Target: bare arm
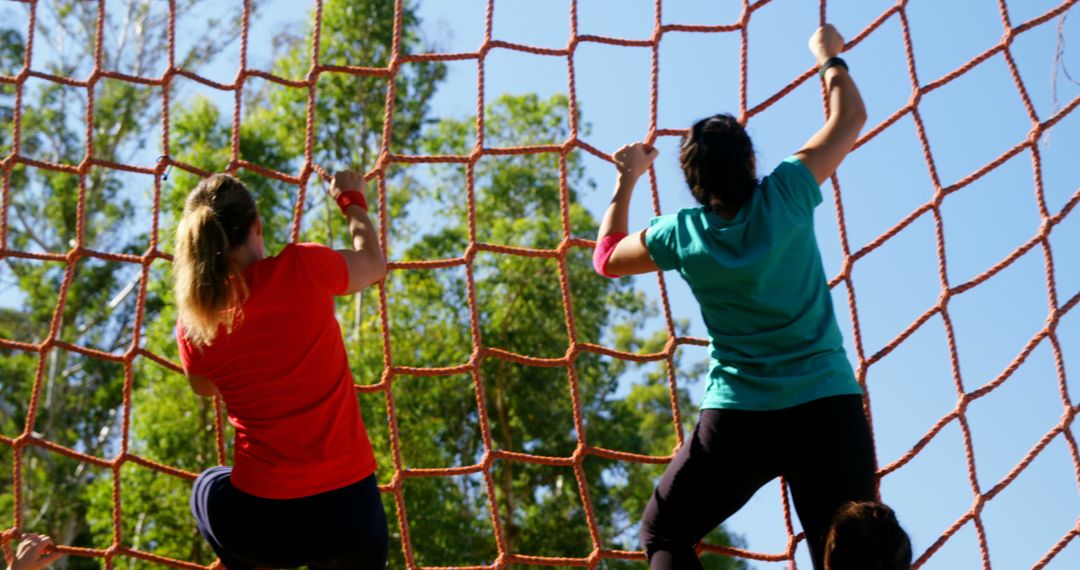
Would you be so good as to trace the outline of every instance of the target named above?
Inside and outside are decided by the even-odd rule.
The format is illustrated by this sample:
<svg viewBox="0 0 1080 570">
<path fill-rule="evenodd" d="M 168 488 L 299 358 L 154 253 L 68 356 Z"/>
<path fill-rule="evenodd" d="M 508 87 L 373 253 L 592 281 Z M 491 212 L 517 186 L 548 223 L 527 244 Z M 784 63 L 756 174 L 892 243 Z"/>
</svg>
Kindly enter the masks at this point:
<svg viewBox="0 0 1080 570">
<path fill-rule="evenodd" d="M 386 261 L 378 240 L 374 225 L 365 209 L 357 205 L 350 205 L 345 210 L 353 246 L 352 250 L 338 250 L 345 260 L 348 267 L 349 283 L 345 295 L 353 294 L 384 279 L 386 274 Z M 364 192 L 364 181 L 362 175 L 351 171 L 343 171 L 335 174 L 330 190 L 331 196 L 336 199 L 341 192 L 348 191 Z"/>
<path fill-rule="evenodd" d="M 629 204 L 638 179 L 640 175 L 636 176 L 628 172 L 624 172 L 620 170 L 616 179 L 615 189 L 608 207 L 601 221 L 597 237 L 597 242 L 612 233 L 627 233 L 628 227 Z"/>
<path fill-rule="evenodd" d="M 64 555 L 57 552 L 50 537 L 38 534 L 24 534 L 21 540 L 15 549 L 14 558 L 7 570 L 38 570 L 48 566 Z"/>
<path fill-rule="evenodd" d="M 645 147 L 644 143 L 635 143 L 621 147 L 613 156 L 618 172 L 614 194 L 601 222 L 597 237 L 598 243 L 610 234 L 626 234 L 628 230 L 629 203 L 635 186 L 638 180 L 648 169 L 658 155 L 657 149 Z M 644 238 L 646 229 L 620 239 L 603 266 L 608 274 L 619 276 L 644 273 L 659 270 L 651 258 L 645 245 Z"/>
<path fill-rule="evenodd" d="M 805 145 L 795 155 L 813 174 L 820 185 L 832 175 L 852 148 L 867 118 L 865 106 L 858 89 L 847 70 L 840 66 L 832 66 L 825 72 L 825 84 L 831 112 L 823 127 L 809 139 Z M 820 65 L 843 50 L 844 40 L 837 30 L 829 23 L 815 31 L 808 45 Z"/>
<path fill-rule="evenodd" d="M 645 239 L 647 228 L 630 234 L 618 243 L 608 262 L 607 268 L 610 273 L 621 276 L 646 273 L 658 271 L 659 268 L 653 260 L 646 245 Z"/>
<path fill-rule="evenodd" d="M 202 376 L 192 375 L 189 374 L 187 377 L 191 388 L 197 395 L 205 397 L 215 397 L 219 392 L 215 385 L 208 379 Z"/>
</svg>

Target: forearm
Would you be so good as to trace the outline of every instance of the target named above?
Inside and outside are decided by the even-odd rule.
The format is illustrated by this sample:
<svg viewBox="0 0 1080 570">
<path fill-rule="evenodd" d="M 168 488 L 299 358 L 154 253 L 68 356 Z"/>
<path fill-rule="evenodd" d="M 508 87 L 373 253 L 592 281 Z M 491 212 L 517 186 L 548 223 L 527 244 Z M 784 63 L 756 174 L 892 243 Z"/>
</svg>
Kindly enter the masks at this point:
<svg viewBox="0 0 1080 570">
<path fill-rule="evenodd" d="M 629 174 L 620 173 L 617 178 L 614 194 L 608 208 L 603 216 L 597 236 L 597 241 L 612 233 L 628 233 L 628 219 L 630 202 L 637 178 Z"/>
<path fill-rule="evenodd" d="M 374 226 L 366 210 L 358 206 L 354 205 L 348 207 L 346 211 L 353 248 L 355 251 L 368 254 L 374 259 L 382 261 L 384 258 Z"/>
<path fill-rule="evenodd" d="M 840 66 L 833 66 L 825 72 L 825 82 L 830 105 L 830 114 L 829 121 L 834 121 L 840 124 L 853 126 L 860 130 L 866 120 L 866 108 L 858 88 L 848 71 Z"/>
</svg>

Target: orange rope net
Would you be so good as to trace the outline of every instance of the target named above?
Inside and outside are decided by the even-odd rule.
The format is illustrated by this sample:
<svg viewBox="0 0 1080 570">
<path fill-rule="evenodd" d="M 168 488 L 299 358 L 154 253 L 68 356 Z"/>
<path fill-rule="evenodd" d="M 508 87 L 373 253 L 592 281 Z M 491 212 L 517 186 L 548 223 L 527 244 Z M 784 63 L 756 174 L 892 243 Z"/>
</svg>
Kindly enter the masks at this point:
<svg viewBox="0 0 1080 570">
<path fill-rule="evenodd" d="M 142 356 L 178 372 L 179 366 L 139 346 L 150 267 L 153 261 L 172 257 L 158 248 L 161 183 L 167 168 L 176 167 L 203 177 L 209 173 L 171 158 L 169 128 L 171 84 L 179 75 L 234 95 L 229 172 L 243 168 L 298 187 L 290 239 L 297 240 L 311 176 L 326 180 L 327 172 L 313 161 L 316 84 L 321 74 L 330 72 L 387 78 L 384 128 L 380 157 L 367 177 L 377 179 L 381 240 L 387 240 L 386 171 L 394 163 L 457 163 L 466 165 L 469 245 L 461 258 L 389 263 L 391 271 L 464 266 L 467 279 L 472 350 L 469 362 L 443 369 L 396 366 L 392 360 L 386 290 L 379 288 L 384 368 L 379 384 L 356 387 L 359 392 L 382 392 L 386 399 L 394 476 L 380 489 L 395 502 L 405 561 L 410 569 L 416 566 L 402 484 L 407 478 L 483 474 L 498 554 L 487 569 L 516 564 L 596 567 L 607 558 L 643 560 L 643 553 L 605 548 L 584 475 L 583 461 L 589 456 L 644 463 L 666 463 L 672 456 L 647 456 L 589 445 L 574 362 L 583 351 L 638 362 L 666 360 L 675 432 L 681 445 L 681 417 L 676 396 L 672 357 L 678 345 L 706 345 L 705 339 L 676 336 L 663 275 L 657 276 L 669 340 L 661 353 L 635 354 L 577 340 L 566 259 L 570 247 L 593 248 L 593 241 L 571 237 L 566 157 L 577 148 L 609 161 L 606 154 L 579 139 L 574 53 L 583 42 L 651 49 L 650 143 L 663 136 L 680 137 L 686 131 L 657 125 L 659 48 L 666 33 L 740 34 L 739 113 L 743 122 L 759 114 L 815 75 L 816 68 L 808 68 L 782 89 L 751 107 L 747 100 L 748 25 L 754 13 L 772 0 L 742 1 L 741 17 L 734 24 L 709 26 L 662 23 L 662 0 L 655 0 L 655 25 L 650 39 L 634 40 L 578 34 L 577 0 L 569 1 L 570 36 L 565 48 L 553 50 L 492 39 L 494 0 L 487 1 L 484 39 L 476 53 L 401 54 L 403 1 L 396 0 L 392 55 L 388 67 L 322 65 L 318 51 L 323 5 L 315 1 L 310 68 L 305 80 L 295 81 L 247 67 L 250 4 L 245 1 L 241 34 L 239 70 L 232 84 L 216 83 L 176 65 L 175 56 L 175 2 L 169 1 L 169 66 L 160 77 L 137 77 L 102 68 L 102 47 L 106 2 L 99 0 L 93 70 L 84 81 L 30 70 L 37 0 L 21 0 L 29 5 L 29 22 L 23 69 L 15 76 L 0 76 L 0 82 L 15 86 L 13 149 L 2 159 L 4 207 L 0 211 L 0 257 L 64 262 L 66 271 L 47 338 L 36 344 L 0 338 L 0 348 L 39 354 L 25 428 L 17 438 L 0 437 L 13 454 L 14 527 L 2 531 L 3 542 L 10 543 L 23 523 L 22 470 L 24 448 L 34 446 L 112 471 L 113 543 L 106 549 L 60 548 L 68 554 L 103 558 L 108 568 L 122 555 L 182 568 L 203 568 L 197 564 L 160 556 L 125 545 L 122 524 L 120 469 L 128 461 L 188 481 L 197 475 L 128 452 L 133 362 Z M 916 559 L 920 567 L 965 524 L 974 523 L 984 569 L 991 566 L 982 516 L 983 507 L 1013 481 L 1056 436 L 1066 439 L 1080 486 L 1080 452 L 1070 428 L 1080 406 L 1071 404 L 1056 326 L 1080 301 L 1080 292 L 1061 302 L 1056 289 L 1049 234 L 1080 202 L 1078 189 L 1057 214 L 1049 211 L 1045 202 L 1038 140 L 1044 132 L 1080 107 L 1078 96 L 1044 121 L 1039 120 L 1010 50 L 1014 38 L 1065 13 L 1079 0 L 1066 0 L 1040 16 L 1014 26 L 1004 0 L 997 1 L 1005 34 L 1000 41 L 948 74 L 925 84 L 918 79 L 904 0 L 879 15 L 847 44 L 849 48 L 860 43 L 893 17 L 900 20 L 911 88 L 911 100 L 858 139 L 856 149 L 908 114 L 913 118 L 934 189 L 934 197 L 863 248 L 852 252 L 848 239 L 839 181 L 832 178 L 843 259 L 842 268 L 829 284 L 846 288 L 853 325 L 858 381 L 866 388 L 866 372 L 936 314 L 944 321 L 956 392 L 956 404 L 905 455 L 879 470 L 879 479 L 909 463 L 950 421 L 960 422 L 969 480 L 975 499 L 971 507 Z M 478 414 L 485 454 L 476 465 L 442 469 L 416 469 L 403 466 L 392 385 L 398 375 L 425 376 L 471 375 L 478 409 L 485 410 L 485 382 L 479 371 L 483 359 L 502 359 L 530 366 L 565 368 L 569 379 L 578 444 L 570 457 L 548 457 L 495 449 L 486 413 Z M 948 187 L 941 184 L 919 110 L 920 99 L 998 54 L 1003 55 L 1032 125 L 1027 138 L 974 172 Z M 949 300 L 979 285 L 1037 246 L 1044 251 L 1049 312 L 1045 323 L 998 378 L 974 390 L 966 390 L 959 371 L 957 349 L 949 309 Z M 952 285 L 947 278 L 941 205 L 945 197 L 965 187 L 1013 157 L 1029 152 L 1034 170 L 1034 187 L 1042 224 L 1039 232 L 1000 262 L 968 282 Z M 535 358 L 482 344 L 472 263 L 478 252 L 556 259 L 569 345 L 561 358 Z M 1001 386 L 1043 340 L 1052 347 L 1063 408 L 1061 419 L 1005 477 L 988 489 L 981 488 L 975 476 L 974 453 L 966 411 L 968 404 Z M 877 353 L 865 354 L 851 273 L 857 262 L 925 214 L 934 217 L 941 293 L 938 301 Z M 559 155 L 562 240 L 556 249 L 532 249 L 477 242 L 473 168 L 483 155 L 554 153 Z M 496 459 L 573 468 L 585 512 L 593 551 L 585 558 L 537 557 L 508 550 L 496 501 L 491 467 Z M 122 428 L 118 454 L 106 461 L 33 435 L 47 357 L 56 348 L 124 365 Z M 489 149 L 484 142 L 485 57 L 496 48 L 567 59 L 570 135 L 562 144 Z M 405 63 L 470 60 L 477 63 L 476 144 L 468 155 L 423 156 L 394 154 L 389 147 L 398 72 Z M 60 320 L 77 260 L 91 258 L 142 265 L 132 342 L 124 354 L 115 355 L 60 340 Z M 76 241 L 69 252 L 33 253 L 10 249 L 7 239 L 12 170 L 18 164 L 79 175 L 79 209 Z M 277 172 L 239 158 L 242 91 L 250 77 L 308 90 L 304 161 L 298 175 Z M 162 88 L 162 159 L 152 168 L 110 162 L 93 156 L 94 87 L 103 78 Z M 91 250 L 85 246 L 86 176 L 94 166 L 154 176 L 154 206 L 150 248 L 141 256 Z M 34 160 L 21 154 L 20 137 L 24 84 L 31 77 L 86 90 L 86 152 L 78 166 Z M 787 493 L 781 494 L 788 542 L 782 552 L 764 553 L 705 545 L 702 549 L 757 560 L 794 562 L 796 546 L 803 537 L 794 533 Z M 1043 568 L 1080 533 L 1080 520 L 1033 567 Z M 218 461 L 225 462 L 220 400 L 215 402 Z M 649 172 L 653 209 L 661 212 L 655 172 Z M 820 1 L 820 20 L 825 21 L 827 0 Z"/>
</svg>

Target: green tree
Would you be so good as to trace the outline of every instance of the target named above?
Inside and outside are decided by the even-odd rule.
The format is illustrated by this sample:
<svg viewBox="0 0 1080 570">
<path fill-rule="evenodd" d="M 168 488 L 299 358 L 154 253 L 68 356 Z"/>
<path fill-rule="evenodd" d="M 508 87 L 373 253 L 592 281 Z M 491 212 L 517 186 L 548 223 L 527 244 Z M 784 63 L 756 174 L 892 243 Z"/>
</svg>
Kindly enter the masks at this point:
<svg viewBox="0 0 1080 570">
<path fill-rule="evenodd" d="M 390 381 L 404 467 L 419 468 L 475 465 L 483 458 L 480 418 L 490 423 L 494 449 L 560 457 L 570 456 L 582 434 L 592 446 L 656 455 L 671 453 L 675 439 L 664 365 L 641 366 L 584 352 L 574 362 L 585 426 L 584 434 L 575 433 L 567 369 L 525 366 L 488 354 L 479 370 L 486 397 L 478 408 L 471 376 L 393 376 Z M 480 251 L 471 262 L 482 346 L 530 356 L 561 357 L 569 346 L 556 260 Z M 391 357 L 395 366 L 450 366 L 468 362 L 472 351 L 466 268 L 394 271 L 385 284 Z M 557 153 L 522 156 L 486 156 L 475 164 L 476 230 L 479 243 L 554 249 L 563 237 Z M 583 557 L 592 547 L 573 469 L 497 460 L 493 469 L 494 507 L 512 553 Z M 465 166 L 394 166 L 386 171 L 388 249 L 392 259 L 445 259 L 464 255 L 468 240 Z M 403 490 L 415 563 L 425 565 L 487 564 L 496 552 L 485 478 L 473 474 L 441 478 L 406 478 Z M 218 462 L 213 405 L 192 395 L 183 377 L 147 358 L 135 359 L 135 389 L 132 397 L 131 452 L 194 473 Z M 381 150 L 386 80 L 333 72 L 318 78 L 311 159 L 330 168 L 371 169 Z M 214 558 L 189 519 L 187 481 L 128 462 L 120 472 L 124 546 L 206 564 Z M 591 273 L 588 250 L 572 248 L 565 257 L 577 337 L 637 352 L 659 352 L 667 340 L 666 332 L 644 338 L 639 330 L 657 311 L 625 281 L 602 280 Z M 304 154 L 308 91 L 249 79 L 239 136 L 241 160 L 281 172 L 298 173 Z M 439 64 L 405 64 L 398 76 L 390 151 L 469 154 L 474 118 L 430 122 L 427 106 L 446 70 Z M 68 543 L 99 546 L 112 542 L 112 474 L 34 450 L 26 456 L 53 456 L 55 476 L 32 464 L 28 487 L 70 480 L 69 488 L 51 490 L 66 518 L 39 518 L 33 530 L 53 531 L 66 520 L 79 532 Z M 605 548 L 637 548 L 635 526 L 662 467 L 589 458 L 585 462 L 585 479 Z M 391 2 L 332 0 L 324 3 L 320 60 L 326 64 L 385 66 L 389 61 L 393 11 Z M 75 447 L 105 458 L 116 452 L 122 368 L 86 358 L 69 380 L 72 388 L 97 390 L 76 408 L 67 394 L 55 410 L 87 416 L 54 418 L 82 439 Z M 103 262 L 77 274 L 63 326 L 76 331 L 89 312 L 107 317 L 86 329 L 118 344 L 108 350 L 125 350 L 135 295 L 118 296 L 132 277 Z M 487 108 L 486 147 L 559 142 L 567 137 L 568 114 L 566 97 L 505 96 Z M 212 172 L 230 169 L 231 120 L 207 99 L 173 102 L 171 158 Z M 149 240 L 145 234 L 109 230 L 138 220 L 128 192 L 109 170 L 99 169 L 113 187 L 89 185 L 87 247 L 141 253 Z M 368 293 L 337 305 L 359 385 L 379 383 L 384 369 L 378 295 Z M 98 100 L 94 156 L 124 160 L 99 144 L 134 153 L 138 144 L 153 144 L 137 126 L 146 123 L 151 94 L 116 81 L 118 108 L 106 114 Z M 176 362 L 173 328 L 176 317 L 167 262 L 154 262 L 147 285 L 143 347 Z M 272 252 L 288 241 L 297 188 L 243 169 L 237 173 L 256 194 Z M 56 283 L 18 274 L 30 317 L 0 313 L 0 337 L 26 339 L 47 332 Z M 3 434 L 19 433 L 37 358 L 6 350 L 0 378 L 19 378 L 10 400 L 0 399 Z M 343 223 L 312 177 L 301 222 L 301 238 L 341 246 L 347 234 Z M 394 474 L 385 394 L 364 392 L 359 398 L 379 462 L 380 482 L 389 482 Z M 65 223 L 76 214 L 61 179 L 38 185 L 25 176 L 42 194 L 24 206 L 58 210 L 44 226 L 57 244 L 74 229 Z M 571 195 L 566 222 L 574 236 L 591 236 L 597 223 L 576 198 L 592 189 L 576 152 L 567 155 L 565 169 Z M 79 162 L 81 132 L 69 124 L 62 91 L 40 104 L 42 141 L 70 139 L 69 160 Z M 161 248 L 170 252 L 175 218 L 197 177 L 176 167 L 162 190 Z M 307 76 L 311 32 L 289 39 L 273 73 L 297 79 Z M 406 53 L 425 48 L 411 2 L 404 13 L 402 47 Z M 393 568 L 404 566 L 395 502 L 388 496 Z M 677 354 L 673 364 L 681 387 L 702 376 L 700 366 L 685 366 Z M 741 561 L 707 556 L 707 568 L 745 568 Z M 94 14 L 74 1 L 65 17 L 86 19 Z M 686 421 L 693 417 L 693 407 L 683 389 L 677 393 Z M 64 352 L 58 371 L 77 366 L 76 358 Z M 731 539 L 721 528 L 709 540 L 730 544 Z M 610 560 L 605 568 L 637 566 Z M 90 365 L 109 369 L 91 376 Z M 35 265 L 5 258 L 8 265 Z M 96 562 L 71 558 L 71 565 Z"/>
<path fill-rule="evenodd" d="M 213 427 L 215 417 L 209 401 L 194 397 L 182 376 L 147 359 L 137 359 L 135 373 L 140 380 L 133 395 L 132 452 L 195 473 L 218 462 Z M 214 556 L 191 522 L 187 505 L 190 483 L 131 463 L 122 472 L 125 544 L 166 556 L 209 564 Z M 316 163 L 361 169 L 380 151 L 386 81 L 334 73 L 323 75 L 318 84 L 315 145 L 311 157 Z M 300 170 L 304 154 L 307 89 L 283 88 L 270 83 L 249 82 L 240 132 L 239 158 L 276 171 L 294 173 Z M 389 60 L 393 21 L 393 5 L 375 0 L 364 3 L 334 0 L 323 4 L 320 56 L 323 63 L 386 66 Z M 211 100 L 199 97 L 174 103 L 170 147 L 175 160 L 210 172 L 230 169 L 231 122 Z M 392 144 L 396 151 L 415 151 L 430 97 L 446 72 L 442 64 L 416 64 L 399 75 Z M 176 316 L 169 265 L 162 262 L 153 265 L 147 291 L 144 347 L 174 362 L 178 360 L 173 333 Z M 257 197 L 268 249 L 274 252 L 288 241 L 297 188 L 241 168 L 236 173 Z M 162 191 L 161 248 L 172 252 L 172 233 L 185 198 L 200 178 L 182 169 L 174 167 Z M 304 220 L 304 238 L 327 242 L 335 235 L 340 246 L 348 232 L 337 216 L 328 216 L 320 197 L 321 187 L 312 180 Z M 104 477 L 90 486 L 90 509 L 87 517 L 97 540 L 107 540 L 112 528 L 112 481 Z M 306 76 L 310 60 L 310 29 L 306 35 L 291 37 L 271 71 L 280 76 L 298 78 Z M 402 48 L 407 52 L 420 46 L 414 9 L 408 5 L 403 20 Z M 345 322 L 354 322 L 353 330 L 370 334 L 357 319 L 360 303 L 340 303 Z M 411 184 L 400 170 L 388 177 L 394 185 L 404 188 Z M 226 434 L 225 460 L 231 459 L 231 432 Z M 377 334 L 365 341 L 377 342 Z"/>
<path fill-rule="evenodd" d="M 482 413 L 488 417 L 495 449 L 558 457 L 571 456 L 580 436 L 573 426 L 570 384 L 566 369 L 525 366 L 488 355 L 480 368 L 486 398 L 479 412 L 468 383 L 396 378 L 394 394 L 406 467 L 440 467 L 475 464 L 484 454 L 476 426 Z M 569 346 L 556 260 L 481 252 L 472 261 L 481 344 L 526 356 L 559 357 Z M 574 362 L 589 445 L 646 454 L 667 455 L 676 444 L 665 368 L 653 366 L 640 367 L 584 351 Z M 477 161 L 474 176 L 477 242 L 553 250 L 562 239 L 563 220 L 559 202 L 560 163 L 557 152 L 532 155 L 490 156 Z M 584 508 L 572 470 L 499 460 L 494 467 L 496 505 L 510 552 L 552 556 L 585 556 L 591 549 Z M 391 351 L 395 364 L 425 366 L 465 363 L 470 347 L 465 271 L 395 271 L 385 285 L 390 302 Z M 407 479 L 405 493 L 418 565 L 490 563 L 494 547 L 483 480 L 464 477 L 456 486 L 424 479 Z M 605 338 L 622 351 L 661 351 L 668 335 L 640 338 L 637 332 L 656 311 L 626 280 L 605 280 L 592 274 L 590 250 L 571 248 L 565 256 L 576 336 L 590 341 Z M 605 548 L 637 549 L 636 524 L 662 467 L 589 458 L 585 463 L 585 478 Z M 527 95 L 500 97 L 485 110 L 485 147 L 552 144 L 568 137 L 569 113 L 565 95 L 545 99 Z M 434 182 L 418 195 L 426 211 L 437 212 L 434 230 L 414 240 L 404 251 L 404 259 L 445 259 L 462 255 L 468 245 L 466 169 L 449 166 L 437 168 Z M 576 152 L 567 155 L 564 168 L 570 192 L 566 223 L 573 237 L 593 234 L 597 221 L 578 203 L 579 194 L 592 189 Z M 474 118 L 441 121 L 425 139 L 426 150 L 433 154 L 469 154 Z M 464 535 L 461 519 L 484 521 L 478 538 L 449 540 L 438 529 L 454 528 L 456 537 Z M 700 377 L 701 367 L 686 368 L 677 357 L 673 363 L 682 386 Z M 742 568 L 742 562 L 711 556 L 706 562 L 713 568 Z M 684 389 L 678 394 L 685 417 L 694 412 Z M 620 383 L 626 372 L 642 376 L 627 390 Z M 721 528 L 710 539 L 731 545 L 732 539 Z M 608 567 L 631 566 L 614 560 Z"/>
<path fill-rule="evenodd" d="M 65 254 L 78 245 L 90 251 L 140 255 L 148 246 L 148 233 L 135 223 L 137 190 L 124 188 L 132 179 L 115 170 L 94 166 L 81 175 L 9 161 L 2 175 L 10 181 L 10 200 L 3 205 L 8 215 L 7 247 L 21 252 Z M 45 357 L 8 348 L 0 349 L 0 429 L 9 438 L 22 433 L 33 382 L 40 372 L 42 383 L 36 420 L 30 429 L 38 436 L 89 455 L 110 459 L 118 450 L 124 372 L 121 364 L 54 347 Z M 161 89 L 103 78 L 93 84 L 94 105 L 89 130 L 94 143 L 87 149 L 87 90 L 49 81 L 27 81 L 23 90 L 19 157 L 77 167 L 87 155 L 101 161 L 132 163 L 152 140 L 143 127 L 154 122 Z M 135 316 L 133 288 L 141 268 L 135 265 L 83 256 L 69 268 L 73 275 L 58 318 L 56 340 L 119 355 L 130 347 Z M 47 532 L 63 544 L 101 547 L 111 543 L 111 532 L 95 537 L 87 525 L 88 491 L 108 472 L 32 445 L 23 451 L 22 530 Z M 14 304 L 0 320 L 0 338 L 36 343 L 47 337 L 68 265 L 9 256 L 0 258 L 5 304 Z M 103 26 L 100 68 L 145 77 L 167 54 L 168 7 L 132 0 L 111 5 Z M 62 77 L 86 78 L 94 67 L 97 4 L 67 0 L 38 9 L 34 69 Z M 237 20 L 206 21 L 190 50 L 177 53 L 177 64 L 195 70 L 230 40 L 219 29 Z M 23 68 L 23 31 L 5 28 L 1 30 L 0 73 L 15 75 Z M 0 136 L 0 154 L 8 158 L 14 151 L 14 85 L 4 84 L 0 92 L 0 117 L 5 125 Z M 12 455 L 7 449 L 0 458 L 0 505 L 5 529 L 13 526 Z M 175 3 L 178 18 L 192 13 L 203 0 L 187 0 Z M 97 567 L 97 561 L 69 556 L 59 567 Z"/>
</svg>

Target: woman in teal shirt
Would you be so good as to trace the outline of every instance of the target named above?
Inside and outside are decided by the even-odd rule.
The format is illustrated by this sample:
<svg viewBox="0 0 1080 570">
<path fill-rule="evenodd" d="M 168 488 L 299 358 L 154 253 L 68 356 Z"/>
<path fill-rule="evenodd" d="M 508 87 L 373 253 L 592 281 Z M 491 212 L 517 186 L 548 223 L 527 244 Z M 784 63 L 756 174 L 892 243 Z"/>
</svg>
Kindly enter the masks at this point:
<svg viewBox="0 0 1080 570">
<path fill-rule="evenodd" d="M 830 177 L 854 144 L 866 118 L 864 105 L 844 62 L 835 55 L 843 49 L 844 40 L 830 24 L 815 33 L 809 42 L 826 83 L 832 113 L 824 125 L 802 148 L 758 182 L 752 142 L 743 127 L 731 115 L 717 115 L 697 122 L 683 140 L 680 161 L 689 187 L 701 206 L 654 218 L 647 229 L 626 236 L 628 205 L 635 182 L 650 167 L 658 152 L 640 143 L 624 146 L 614 156 L 619 173 L 615 194 L 600 227 L 594 261 L 598 273 L 611 277 L 663 270 L 677 270 L 698 300 L 710 338 L 711 372 L 700 419 L 691 438 L 682 446 L 666 470 L 642 519 L 642 538 L 652 569 L 701 568 L 693 548 L 705 535 L 744 505 L 759 488 L 779 475 L 787 478 L 816 569 L 825 568 L 826 537 L 835 513 L 851 501 L 873 501 L 876 497 L 872 437 L 862 408 L 861 391 L 844 350 L 814 232 L 813 210 L 822 200 L 819 184 Z M 898 524 L 887 535 L 891 542 L 873 554 L 883 570 L 910 566 L 911 549 Z"/>
</svg>

